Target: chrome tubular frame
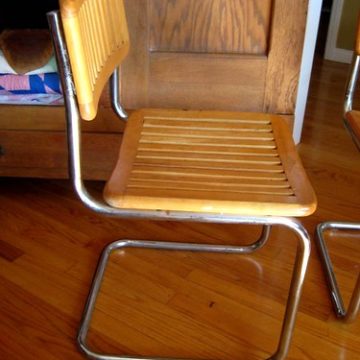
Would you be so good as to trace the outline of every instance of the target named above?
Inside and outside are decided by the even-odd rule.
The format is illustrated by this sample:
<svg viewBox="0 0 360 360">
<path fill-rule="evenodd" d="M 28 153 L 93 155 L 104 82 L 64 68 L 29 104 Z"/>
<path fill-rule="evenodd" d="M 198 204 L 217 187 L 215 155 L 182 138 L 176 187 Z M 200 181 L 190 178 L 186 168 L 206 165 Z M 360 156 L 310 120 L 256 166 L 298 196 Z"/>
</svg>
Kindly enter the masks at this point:
<svg viewBox="0 0 360 360">
<path fill-rule="evenodd" d="M 355 54 L 352 62 L 350 75 L 348 81 L 346 88 L 345 98 L 344 105 L 344 114 L 345 114 L 353 109 L 353 101 L 360 70 L 360 55 Z M 352 128 L 349 124 L 346 118 L 344 116 L 344 122 L 346 128 L 350 134 L 355 144 L 360 152 L 360 140 L 354 133 Z"/>
<path fill-rule="evenodd" d="M 111 252 L 117 249 L 127 247 L 148 248 L 164 250 L 201 251 L 207 252 L 248 254 L 262 247 L 268 239 L 272 225 L 284 226 L 294 232 L 298 240 L 297 250 L 283 322 L 277 350 L 269 359 L 285 359 L 289 350 L 297 313 L 310 254 L 310 240 L 307 232 L 300 222 L 293 218 L 281 217 L 253 217 L 230 215 L 219 216 L 215 214 L 184 212 L 153 211 L 113 208 L 103 202 L 97 200 L 89 194 L 84 185 L 81 173 L 81 136 L 80 119 L 67 51 L 62 29 L 59 12 L 55 11 L 47 14 L 61 78 L 66 108 L 69 155 L 69 172 L 75 191 L 84 204 L 91 209 L 104 215 L 126 218 L 214 223 L 259 225 L 264 227 L 258 240 L 250 245 L 243 246 L 194 244 L 190 243 L 174 243 L 128 240 L 120 240 L 110 244 L 105 248 L 97 269 L 85 308 L 78 336 L 78 344 L 80 348 L 90 359 L 107 360 L 142 359 L 155 360 L 155 358 L 121 356 L 101 354 L 96 353 L 89 349 L 86 343 L 86 339 L 97 295 L 100 290 L 102 278 Z M 119 83 L 116 72 L 112 79 L 113 88 Z M 114 110 L 120 115 L 125 114 L 118 102 L 119 108 Z M 113 93 L 113 98 L 119 94 L 116 89 Z M 115 104 L 119 101 L 115 99 Z"/>
<path fill-rule="evenodd" d="M 119 66 L 114 72 L 111 77 L 110 82 L 110 91 L 112 107 L 114 111 L 122 120 L 126 121 L 128 117 L 128 115 L 124 109 L 121 104 L 120 83 L 120 79 L 121 69 Z"/>
<path fill-rule="evenodd" d="M 326 244 L 324 237 L 325 231 L 330 230 L 360 230 L 360 223 L 349 222 L 328 221 L 319 224 L 316 229 L 315 236 L 319 254 L 324 268 L 333 306 L 336 316 L 345 322 L 351 323 L 356 319 L 360 309 L 360 272 L 347 310 L 345 308 L 340 290 L 336 278 L 332 262 Z M 360 56 L 354 53 L 351 69 L 346 88 L 344 107 L 344 123 L 359 150 L 360 150 L 360 141 L 354 133 L 345 116 L 349 112 L 353 110 L 353 101 L 360 70 Z"/>
<path fill-rule="evenodd" d="M 351 70 L 346 87 L 344 106 L 344 112 L 345 114 L 353 109 L 353 101 L 355 93 L 356 86 L 359 74 L 360 66 L 360 56 L 355 54 L 352 62 L 351 69 Z"/>
</svg>

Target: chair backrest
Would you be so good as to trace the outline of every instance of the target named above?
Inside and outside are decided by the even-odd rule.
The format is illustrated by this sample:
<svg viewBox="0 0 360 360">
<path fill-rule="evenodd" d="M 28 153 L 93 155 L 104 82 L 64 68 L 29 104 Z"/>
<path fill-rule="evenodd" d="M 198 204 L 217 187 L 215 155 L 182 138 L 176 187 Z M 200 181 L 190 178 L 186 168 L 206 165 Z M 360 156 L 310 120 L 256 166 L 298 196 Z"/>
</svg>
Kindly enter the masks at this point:
<svg viewBox="0 0 360 360">
<path fill-rule="evenodd" d="M 86 120 L 91 120 L 96 116 L 99 99 L 102 91 L 111 74 L 126 56 L 128 52 L 130 43 L 124 7 L 123 0 L 60 0 L 60 11 L 73 75 L 80 113 L 82 118 Z"/>
</svg>

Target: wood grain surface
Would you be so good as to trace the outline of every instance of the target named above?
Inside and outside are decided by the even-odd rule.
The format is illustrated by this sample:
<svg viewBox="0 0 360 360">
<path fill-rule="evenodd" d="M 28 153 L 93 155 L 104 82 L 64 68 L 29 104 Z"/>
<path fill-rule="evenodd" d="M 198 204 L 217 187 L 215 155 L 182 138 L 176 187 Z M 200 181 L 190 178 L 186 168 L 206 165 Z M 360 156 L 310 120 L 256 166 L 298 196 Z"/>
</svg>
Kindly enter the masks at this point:
<svg viewBox="0 0 360 360">
<path fill-rule="evenodd" d="M 281 323 L 296 243 L 288 231 L 275 227 L 268 244 L 260 251 L 250 256 L 223 256 L 126 250 L 115 254 L 111 259 L 91 329 L 90 339 L 92 346 L 105 352 L 162 356 L 181 356 L 199 359 L 264 359 L 274 351 Z M 247 243 L 258 236 L 259 230 L 247 227 L 186 223 L 117 220 L 96 215 L 82 206 L 74 195 L 69 182 L 61 181 L 3 178 L 0 182 L 0 352 L 1 359 L 26 360 L 84 359 L 75 346 L 76 332 L 98 257 L 102 248 L 111 241 L 122 238 L 221 243 Z M 318 196 L 319 206 L 315 214 L 302 220 L 311 235 L 317 223 L 331 219 L 360 221 L 360 156 L 342 124 L 342 102 L 347 73 L 347 65 L 321 61 L 315 65 L 311 87 L 300 154 Z M 357 360 L 360 356 L 360 319 L 348 326 L 336 321 L 318 256 L 314 244 L 293 340 L 289 355 L 289 360 Z M 326 237 L 345 302 L 349 300 L 359 270 L 360 238 L 354 233 L 333 233 Z M 103 183 L 90 182 L 90 189 L 97 194 L 101 194 Z"/>
<path fill-rule="evenodd" d="M 149 0 L 149 47 L 150 51 L 187 52 L 259 54 L 265 55 L 268 48 L 268 34 L 271 17 L 271 0 L 180 0 L 175 1 L 167 0 Z"/>
</svg>

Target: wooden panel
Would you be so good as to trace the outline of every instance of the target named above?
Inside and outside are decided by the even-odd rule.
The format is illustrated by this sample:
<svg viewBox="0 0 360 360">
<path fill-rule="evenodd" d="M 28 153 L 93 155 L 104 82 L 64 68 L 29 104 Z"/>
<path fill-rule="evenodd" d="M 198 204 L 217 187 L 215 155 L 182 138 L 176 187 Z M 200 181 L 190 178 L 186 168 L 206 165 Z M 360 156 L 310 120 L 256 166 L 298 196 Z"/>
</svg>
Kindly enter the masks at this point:
<svg viewBox="0 0 360 360">
<path fill-rule="evenodd" d="M 238 54 L 229 55 L 204 53 L 198 54 L 186 52 L 186 49 L 179 53 L 149 51 L 147 29 L 156 26 L 156 21 L 149 16 L 147 2 L 143 0 L 135 1 L 125 0 L 125 4 L 130 32 L 131 44 L 132 44 L 128 58 L 122 67 L 122 99 L 126 108 L 156 107 L 229 110 L 258 111 L 263 111 L 265 79 L 266 75 L 266 56 L 246 56 Z M 225 13 L 226 19 L 231 22 L 233 14 Z M 234 6 L 238 17 L 241 7 Z M 157 7 L 161 7 L 157 2 Z"/>
<path fill-rule="evenodd" d="M 160 51 L 222 53 L 265 54 L 267 49 L 268 32 L 270 21 L 271 0 L 179 0 L 175 1 L 167 0 L 149 0 L 149 43 L 150 51 Z"/>
<path fill-rule="evenodd" d="M 132 47 L 129 56 L 124 65 L 122 82 L 124 106 L 128 108 L 155 107 L 159 106 L 200 109 L 210 106 L 209 109 L 269 112 L 285 114 L 293 114 L 295 105 L 307 11 L 308 0 L 293 1 L 287 0 L 260 1 L 182 0 L 173 1 L 163 0 L 141 0 L 137 1 L 125 0 Z M 243 55 L 257 51 L 262 54 L 258 59 L 252 58 L 255 64 L 249 65 L 249 58 Z M 220 24 L 227 24 L 221 31 L 209 31 L 210 27 L 215 29 Z M 234 54 L 226 62 L 223 54 L 227 52 Z M 237 30 L 246 38 L 238 40 Z M 224 35 L 230 28 L 235 32 L 230 35 Z M 213 52 L 222 52 L 222 58 L 217 57 Z M 270 14 L 270 20 L 267 26 L 266 14 Z M 264 30 L 270 27 L 265 36 Z M 257 67 L 260 62 L 264 62 L 261 66 Z M 264 36 L 269 40 L 263 41 Z M 170 61 L 172 55 L 174 60 Z"/>
<path fill-rule="evenodd" d="M 266 67 L 266 57 L 257 56 L 207 55 L 193 54 L 153 53 L 150 58 L 150 70 L 149 81 L 150 85 L 149 102 L 152 107 L 164 107 L 218 110 L 229 109 L 247 111 L 255 111 L 262 108 L 264 94 Z"/>
<path fill-rule="evenodd" d="M 122 102 L 127 109 L 136 109 L 150 106 L 148 101 L 149 85 L 149 64 L 148 41 L 147 31 L 148 25 L 147 0 L 124 0 L 129 30 L 130 42 L 131 44 L 129 53 L 121 68 L 122 72 L 121 82 L 122 94 Z"/>
<path fill-rule="evenodd" d="M 64 132 L 59 132 L 49 131 L 45 132 L 37 131 L 0 131 L 0 143 L 2 150 L 0 157 L 0 176 L 25 176 L 51 178 L 62 178 L 67 177 L 67 153 L 66 136 Z M 108 178 L 114 166 L 117 156 L 117 150 L 120 146 L 121 138 L 121 134 L 95 134 L 85 133 L 83 139 L 84 169 L 84 177 L 88 179 L 104 179 Z"/>
<path fill-rule="evenodd" d="M 286 114 L 293 114 L 295 107 L 300 69 L 302 50 L 305 31 L 308 0 L 300 0 L 296 1 L 286 0 L 274 0 L 271 37 L 270 39 L 269 60 L 266 81 L 266 85 L 264 111 L 268 112 Z"/>
</svg>

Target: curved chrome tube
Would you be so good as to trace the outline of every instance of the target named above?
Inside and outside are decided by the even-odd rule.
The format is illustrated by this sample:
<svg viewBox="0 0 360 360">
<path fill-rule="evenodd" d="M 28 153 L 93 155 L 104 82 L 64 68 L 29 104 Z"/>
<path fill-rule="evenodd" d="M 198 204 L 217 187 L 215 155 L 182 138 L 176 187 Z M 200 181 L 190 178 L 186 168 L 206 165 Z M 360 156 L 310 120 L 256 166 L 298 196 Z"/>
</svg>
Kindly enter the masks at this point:
<svg viewBox="0 0 360 360">
<path fill-rule="evenodd" d="M 353 109 L 353 102 L 357 81 L 359 76 L 360 66 L 360 56 L 355 54 L 352 62 L 350 75 L 349 76 L 346 88 L 345 98 L 344 105 L 344 114 L 345 114 Z"/>
<path fill-rule="evenodd" d="M 346 87 L 345 99 L 344 104 L 344 122 L 345 126 L 352 138 L 355 144 L 360 152 L 360 140 L 353 130 L 345 116 L 347 113 L 353 110 L 353 102 L 360 70 L 360 55 L 355 54 L 351 65 L 351 69 Z"/>
<path fill-rule="evenodd" d="M 120 77 L 121 69 L 119 66 L 114 72 L 111 77 L 110 80 L 110 91 L 112 107 L 115 112 L 122 120 L 126 121 L 128 117 L 128 115 L 123 107 L 122 107 L 121 103 L 120 84 Z"/>
</svg>

